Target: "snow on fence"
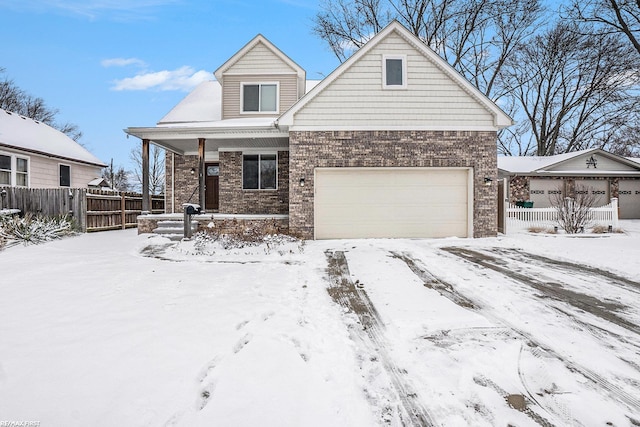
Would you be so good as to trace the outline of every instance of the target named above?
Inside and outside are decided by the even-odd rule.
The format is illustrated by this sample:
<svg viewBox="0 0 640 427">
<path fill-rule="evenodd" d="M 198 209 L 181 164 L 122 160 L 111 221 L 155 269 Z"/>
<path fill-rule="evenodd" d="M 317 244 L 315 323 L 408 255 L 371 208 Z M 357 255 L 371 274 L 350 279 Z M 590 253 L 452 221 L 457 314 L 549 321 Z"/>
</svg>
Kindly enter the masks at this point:
<svg viewBox="0 0 640 427">
<path fill-rule="evenodd" d="M 553 228 L 558 226 L 558 211 L 556 207 L 540 208 L 527 208 L 509 204 L 507 211 L 507 231 L 524 230 L 534 227 L 547 228 Z M 601 225 L 604 226 L 612 226 L 613 229 L 618 228 L 618 198 L 612 198 L 610 203 L 604 206 L 589 209 L 589 226 Z"/>
<path fill-rule="evenodd" d="M 141 214 L 142 208 L 142 194 L 106 191 L 94 189 L 54 188 L 50 189 L 40 189 L 9 187 L 1 187 L 0 192 L 1 196 L 0 209 L 16 209 L 23 213 L 40 214 L 46 216 L 68 215 L 74 218 L 80 228 L 84 231 L 96 231 L 127 228 L 137 226 L 137 216 Z M 164 196 L 151 196 L 152 213 L 164 213 Z"/>
</svg>

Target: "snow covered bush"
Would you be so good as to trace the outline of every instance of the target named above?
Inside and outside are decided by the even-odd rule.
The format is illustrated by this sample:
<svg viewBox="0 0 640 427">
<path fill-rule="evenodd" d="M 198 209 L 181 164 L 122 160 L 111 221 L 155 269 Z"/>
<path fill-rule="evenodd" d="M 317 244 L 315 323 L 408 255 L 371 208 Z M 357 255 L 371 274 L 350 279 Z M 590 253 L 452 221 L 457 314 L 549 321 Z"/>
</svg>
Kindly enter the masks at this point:
<svg viewBox="0 0 640 427">
<path fill-rule="evenodd" d="M 74 233 L 72 221 L 65 216 L 55 217 L 50 217 L 34 216 L 27 213 L 24 217 L 12 216 L 0 216 L 0 248 L 4 246 L 11 246 L 21 242 L 25 244 L 37 244 L 69 235 Z"/>
<path fill-rule="evenodd" d="M 575 189 L 575 194 L 573 198 L 569 197 L 563 197 L 560 193 L 551 201 L 558 214 L 558 224 L 566 233 L 571 234 L 582 232 L 592 223 L 591 218 L 590 211 L 594 206 L 596 201 L 596 197 L 593 193 L 592 188 L 577 185 Z"/>
<path fill-rule="evenodd" d="M 220 233 L 213 231 L 202 231 L 195 234 L 193 238 L 194 242 L 193 244 L 194 252 L 199 255 L 213 254 L 217 248 L 226 251 L 237 249 L 253 248 L 260 249 L 266 254 L 268 254 L 275 250 L 278 250 L 285 245 L 290 246 L 293 242 L 297 247 L 297 251 L 301 253 L 304 247 L 304 240 L 289 235 L 281 234 L 269 234 L 261 232 L 258 227 L 252 228 L 250 227 L 241 232 L 233 233 Z"/>
</svg>

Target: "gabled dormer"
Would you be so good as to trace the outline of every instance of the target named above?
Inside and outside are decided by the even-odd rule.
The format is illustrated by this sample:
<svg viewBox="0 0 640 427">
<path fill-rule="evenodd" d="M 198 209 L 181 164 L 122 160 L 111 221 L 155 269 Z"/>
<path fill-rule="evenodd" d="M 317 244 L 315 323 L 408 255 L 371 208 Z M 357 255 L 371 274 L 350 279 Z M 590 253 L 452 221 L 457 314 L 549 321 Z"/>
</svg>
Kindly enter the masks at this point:
<svg viewBox="0 0 640 427">
<path fill-rule="evenodd" d="M 215 71 L 215 77 L 222 86 L 222 119 L 261 117 L 270 116 L 277 117 L 292 106 L 304 94 L 306 74 L 304 70 L 270 42 L 263 35 L 258 35 Z"/>
</svg>

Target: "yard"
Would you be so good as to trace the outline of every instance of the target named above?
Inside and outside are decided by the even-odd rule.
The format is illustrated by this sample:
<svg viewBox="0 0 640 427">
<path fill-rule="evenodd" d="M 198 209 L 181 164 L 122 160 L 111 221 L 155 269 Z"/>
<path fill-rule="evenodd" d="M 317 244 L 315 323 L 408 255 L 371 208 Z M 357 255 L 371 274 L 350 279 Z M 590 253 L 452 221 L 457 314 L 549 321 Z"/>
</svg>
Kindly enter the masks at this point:
<svg viewBox="0 0 640 427">
<path fill-rule="evenodd" d="M 135 230 L 87 234 L 35 246 L 15 246 L 0 252 L 0 426 L 3 421 L 40 421 L 41 426 L 377 426 L 422 425 L 463 426 L 551 425 L 618 426 L 640 425 L 640 221 L 621 221 L 627 233 L 587 237 L 519 234 L 488 239 L 372 240 L 319 241 L 277 246 L 194 252 L 193 242 L 172 243 L 160 237 L 137 236 Z"/>
</svg>

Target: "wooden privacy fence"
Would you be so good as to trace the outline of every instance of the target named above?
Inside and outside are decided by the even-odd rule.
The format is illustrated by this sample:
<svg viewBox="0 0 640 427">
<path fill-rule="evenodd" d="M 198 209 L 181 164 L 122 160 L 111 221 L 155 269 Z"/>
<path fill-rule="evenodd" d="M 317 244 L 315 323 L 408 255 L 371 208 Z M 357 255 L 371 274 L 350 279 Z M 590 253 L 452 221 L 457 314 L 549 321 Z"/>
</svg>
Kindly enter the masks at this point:
<svg viewBox="0 0 640 427">
<path fill-rule="evenodd" d="M 551 228 L 558 226 L 558 209 L 554 207 L 542 208 L 527 208 L 509 204 L 507 211 L 507 222 L 506 227 L 508 231 L 525 230 L 532 227 Z M 589 209 L 588 215 L 590 226 L 600 225 L 607 226 L 611 225 L 614 229 L 618 228 L 618 198 L 613 198 L 609 204 L 601 207 L 593 208 Z"/>
<path fill-rule="evenodd" d="M 46 216 L 68 215 L 73 217 L 81 229 L 88 232 L 106 230 L 123 229 L 137 226 L 137 217 L 142 211 L 142 195 L 137 193 L 119 192 L 106 191 L 93 189 L 72 189 L 68 188 L 40 189 L 5 187 L 0 190 L 3 195 L 0 208 L 13 209 L 18 209 L 23 213 L 40 214 Z M 152 213 L 164 213 L 164 196 L 151 196 L 151 203 Z"/>
</svg>

